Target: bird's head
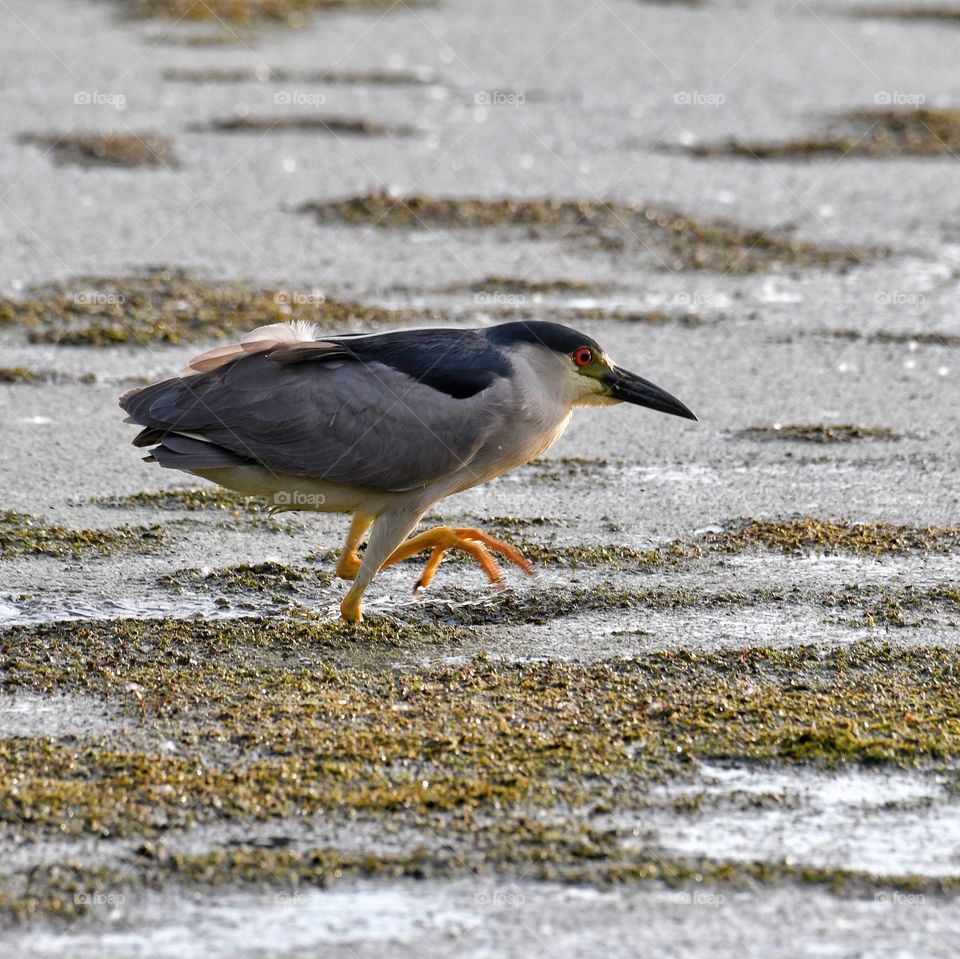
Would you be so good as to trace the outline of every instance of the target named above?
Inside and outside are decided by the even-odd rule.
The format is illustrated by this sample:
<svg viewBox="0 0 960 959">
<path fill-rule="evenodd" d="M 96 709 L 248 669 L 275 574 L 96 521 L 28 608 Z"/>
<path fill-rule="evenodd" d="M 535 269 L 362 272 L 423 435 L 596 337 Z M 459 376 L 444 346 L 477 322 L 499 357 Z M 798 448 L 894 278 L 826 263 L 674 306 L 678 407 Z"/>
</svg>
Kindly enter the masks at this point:
<svg viewBox="0 0 960 959">
<path fill-rule="evenodd" d="M 584 334 L 563 325 L 541 321 L 527 321 L 502 324 L 487 330 L 488 339 L 509 353 L 519 353 L 544 387 L 557 394 L 571 406 L 602 406 L 625 402 L 646 407 L 657 411 L 695 420 L 696 416 L 682 403 L 664 390 L 639 376 L 616 365 L 597 342 Z"/>
</svg>

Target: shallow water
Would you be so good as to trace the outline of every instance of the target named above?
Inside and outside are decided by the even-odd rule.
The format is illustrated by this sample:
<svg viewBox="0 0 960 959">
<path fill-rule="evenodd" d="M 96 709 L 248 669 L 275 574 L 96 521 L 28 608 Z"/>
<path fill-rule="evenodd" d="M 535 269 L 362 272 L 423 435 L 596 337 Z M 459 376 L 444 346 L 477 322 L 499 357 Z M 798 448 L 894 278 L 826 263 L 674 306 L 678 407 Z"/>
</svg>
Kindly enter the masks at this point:
<svg viewBox="0 0 960 959">
<path fill-rule="evenodd" d="M 118 709 L 107 705 L 97 698 L 70 694 L 47 696 L 21 690 L 15 693 L 0 692 L 0 737 L 46 737 L 93 736 L 119 732 L 134 726 L 133 722 Z"/>
<path fill-rule="evenodd" d="M 124 959 L 179 957 L 272 957 L 314 954 L 345 958 L 383 956 L 384 950 L 413 949 L 424 957 L 462 956 L 477 959 L 501 955 L 551 954 L 568 959 L 593 955 L 634 956 L 638 950 L 667 958 L 704 954 L 729 959 L 745 955 L 813 955 L 812 951 L 797 949 L 798 928 L 817 945 L 815 955 L 839 959 L 852 955 L 883 959 L 919 955 L 948 959 L 952 954 L 953 907 L 945 900 L 885 893 L 866 899 L 838 899 L 822 892 L 782 888 L 759 894 L 751 890 L 598 889 L 479 880 L 446 883 L 426 882 L 402 886 L 365 885 L 340 891 L 306 895 L 224 896 L 212 900 L 124 902 L 111 907 L 116 915 L 103 931 L 35 932 L 18 939 L 19 956 L 30 959 L 60 956 L 66 948 L 79 959 L 109 955 Z"/>
<path fill-rule="evenodd" d="M 886 874 L 952 875 L 960 866 L 960 807 L 948 778 L 895 771 L 845 770 L 829 773 L 801 769 L 767 770 L 759 767 L 707 767 L 702 770 L 703 783 L 692 790 L 672 789 L 672 796 L 688 800 L 704 797 L 704 812 L 680 819 L 674 816 L 661 823 L 656 815 L 638 817 L 638 827 L 646 836 L 652 831 L 664 850 L 746 861 L 784 859 L 801 865 L 842 867 Z"/>
</svg>

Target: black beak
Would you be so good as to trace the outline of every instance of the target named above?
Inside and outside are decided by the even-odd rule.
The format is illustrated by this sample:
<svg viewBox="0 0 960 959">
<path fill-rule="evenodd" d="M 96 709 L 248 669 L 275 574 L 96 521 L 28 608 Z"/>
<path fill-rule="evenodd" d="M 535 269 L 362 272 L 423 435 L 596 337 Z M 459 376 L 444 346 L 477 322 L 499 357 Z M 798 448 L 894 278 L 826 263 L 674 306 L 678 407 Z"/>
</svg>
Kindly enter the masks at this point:
<svg viewBox="0 0 960 959">
<path fill-rule="evenodd" d="M 603 376 L 602 380 L 607 387 L 611 396 L 618 400 L 649 408 L 661 412 L 694 420 L 698 419 L 686 406 L 670 394 L 643 378 L 620 368 L 614 367 L 611 371 Z"/>
</svg>

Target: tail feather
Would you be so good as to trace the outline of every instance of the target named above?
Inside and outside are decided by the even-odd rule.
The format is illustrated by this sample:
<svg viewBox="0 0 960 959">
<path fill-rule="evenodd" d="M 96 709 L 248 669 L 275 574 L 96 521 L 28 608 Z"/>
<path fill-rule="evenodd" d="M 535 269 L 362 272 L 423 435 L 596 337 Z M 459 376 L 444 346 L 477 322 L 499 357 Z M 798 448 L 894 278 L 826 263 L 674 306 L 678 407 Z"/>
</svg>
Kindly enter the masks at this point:
<svg viewBox="0 0 960 959">
<path fill-rule="evenodd" d="M 162 441 L 164 435 L 164 431 L 150 427 L 146 427 L 136 436 L 132 442 L 134 446 L 140 448 L 152 446 Z"/>
<path fill-rule="evenodd" d="M 210 469 L 216 468 L 249 465 L 253 461 L 215 444 L 168 432 L 163 438 L 159 445 L 150 451 L 150 455 L 161 467 L 185 470 Z"/>
<path fill-rule="evenodd" d="M 312 324 L 298 321 L 264 326 L 244 335 L 238 343 L 217 347 L 192 359 L 178 377 L 129 390 L 120 397 L 119 404 L 127 414 L 126 421 L 143 427 L 132 443 L 138 448 L 151 448 L 145 461 L 158 463 L 163 467 L 190 471 L 247 465 L 258 462 L 253 456 L 245 456 L 242 442 L 237 437 L 236 452 L 209 439 L 206 432 L 219 433 L 222 442 L 226 423 L 214 411 L 217 390 L 225 377 L 233 376 L 232 385 L 235 390 L 245 374 L 226 368 L 241 359 L 258 353 L 281 365 L 335 357 L 345 353 L 344 347 L 338 343 L 318 340 L 319 332 Z M 258 382 L 254 381 L 251 389 L 259 388 Z"/>
</svg>

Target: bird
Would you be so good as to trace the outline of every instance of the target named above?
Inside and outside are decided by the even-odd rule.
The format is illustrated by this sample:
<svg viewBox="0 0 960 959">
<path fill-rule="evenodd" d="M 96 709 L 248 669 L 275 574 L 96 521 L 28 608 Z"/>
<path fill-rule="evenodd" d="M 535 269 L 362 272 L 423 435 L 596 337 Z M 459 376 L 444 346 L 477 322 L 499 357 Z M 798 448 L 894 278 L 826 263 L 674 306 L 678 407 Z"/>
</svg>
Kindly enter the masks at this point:
<svg viewBox="0 0 960 959">
<path fill-rule="evenodd" d="M 517 548 L 474 528 L 440 526 L 412 536 L 426 511 L 445 498 L 489 481 L 539 456 L 562 436 L 576 407 L 596 407 L 627 403 L 696 421 L 696 416 L 670 393 L 617 365 L 594 339 L 564 325 L 543 320 L 520 320 L 477 328 L 427 328 L 328 336 L 303 319 L 260 327 L 232 343 L 196 356 L 178 376 L 127 391 L 118 400 L 128 422 L 142 427 L 132 445 L 149 449 L 145 461 L 190 473 L 245 495 L 266 497 L 276 510 L 302 509 L 353 514 L 336 575 L 352 582 L 339 607 L 346 623 L 361 621 L 363 595 L 379 570 L 426 551 L 430 555 L 413 592 L 429 586 L 445 554 L 458 549 L 473 558 L 496 587 L 503 583 L 498 557 L 531 574 L 533 569 Z"/>
</svg>

